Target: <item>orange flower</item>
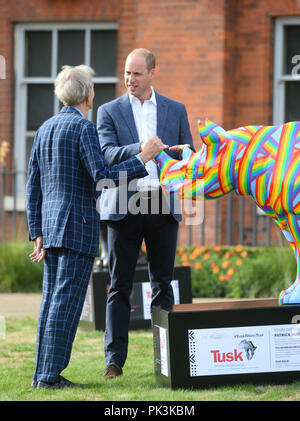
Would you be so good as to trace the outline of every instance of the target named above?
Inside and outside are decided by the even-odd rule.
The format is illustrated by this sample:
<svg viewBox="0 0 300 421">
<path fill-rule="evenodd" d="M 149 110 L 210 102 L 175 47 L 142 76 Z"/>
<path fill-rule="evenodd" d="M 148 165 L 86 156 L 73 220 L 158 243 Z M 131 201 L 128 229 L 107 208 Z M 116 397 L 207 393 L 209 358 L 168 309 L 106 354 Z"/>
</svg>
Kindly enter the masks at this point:
<svg viewBox="0 0 300 421">
<path fill-rule="evenodd" d="M 230 261 L 226 260 L 228 261 L 224 261 L 222 265 L 223 268 L 226 268 L 230 266 Z"/>
<path fill-rule="evenodd" d="M 194 267 L 196 268 L 194 269 L 201 269 L 202 268 L 202 264 L 199 262 L 197 263 L 196 263 Z"/>
<path fill-rule="evenodd" d="M 238 252 L 241 252 L 243 249 L 242 245 L 237 245 L 235 250 Z"/>
<path fill-rule="evenodd" d="M 219 267 L 215 266 L 214 266 L 212 270 L 213 273 L 218 273 L 219 271 Z"/>
<path fill-rule="evenodd" d="M 247 256 L 247 251 L 244 251 L 240 253 L 240 255 L 243 259 L 244 258 Z"/>
<path fill-rule="evenodd" d="M 224 275 L 220 275 L 219 278 L 220 281 L 225 281 L 225 276 Z"/>
<path fill-rule="evenodd" d="M 194 252 L 193 252 L 196 257 L 200 255 L 202 252 L 200 248 L 198 247 L 196 248 L 195 248 Z"/>
<path fill-rule="evenodd" d="M 201 252 L 200 248 L 195 248 L 194 250 L 190 255 L 190 259 L 194 259 L 200 255 L 201 253 Z"/>
<path fill-rule="evenodd" d="M 183 247 L 179 247 L 177 250 L 177 254 L 180 255 L 184 254 L 184 248 Z"/>
<path fill-rule="evenodd" d="M 214 249 L 214 251 L 219 252 L 221 249 L 221 247 L 219 246 L 215 246 Z"/>
<path fill-rule="evenodd" d="M 230 280 L 230 275 L 226 274 L 228 275 L 225 275 L 225 280 L 228 280 L 226 281 Z"/>
<path fill-rule="evenodd" d="M 225 253 L 224 257 L 227 259 L 230 257 L 231 253 L 229 251 Z"/>
<path fill-rule="evenodd" d="M 0 143 L 0 163 L 3 163 L 4 165 L 5 159 L 5 158 L 9 150 L 9 144 L 6 140 L 2 140 Z"/>
<path fill-rule="evenodd" d="M 205 253 L 203 257 L 205 259 L 203 260 L 208 260 L 210 257 L 210 253 L 208 252 L 206 253 Z"/>
<path fill-rule="evenodd" d="M 241 266 L 242 264 L 242 260 L 240 259 L 236 261 L 236 264 L 237 266 Z"/>
<path fill-rule="evenodd" d="M 227 274 L 228 275 L 233 275 L 235 273 L 235 269 L 232 267 L 228 269 Z"/>
<path fill-rule="evenodd" d="M 182 264 L 184 265 L 188 265 L 189 263 L 189 259 L 186 253 L 184 253 L 181 257 Z"/>
</svg>

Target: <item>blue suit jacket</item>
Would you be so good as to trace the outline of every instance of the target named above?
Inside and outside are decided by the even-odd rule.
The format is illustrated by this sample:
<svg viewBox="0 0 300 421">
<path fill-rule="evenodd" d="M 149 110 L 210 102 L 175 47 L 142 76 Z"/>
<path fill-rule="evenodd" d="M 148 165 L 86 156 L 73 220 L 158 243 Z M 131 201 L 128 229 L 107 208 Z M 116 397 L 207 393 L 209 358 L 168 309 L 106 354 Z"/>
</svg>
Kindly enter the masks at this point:
<svg viewBox="0 0 300 421">
<path fill-rule="evenodd" d="M 96 208 L 96 184 L 99 180 L 110 179 L 117 185 L 119 181 L 119 171 L 126 171 L 128 179 L 144 177 L 147 173 L 143 164 L 135 156 L 121 164 L 109 167 L 103 158 L 95 125 L 81 115 L 79 111 L 72 107 L 63 107 L 59 113 L 45 122 L 37 131 L 29 162 L 26 190 L 27 212 L 30 241 L 39 236 L 43 236 L 43 248 L 56 247 L 65 247 L 87 255 L 95 256 L 99 255 L 99 215 Z"/>
<path fill-rule="evenodd" d="M 106 161 L 111 165 L 119 163 L 139 153 L 140 144 L 137 130 L 135 124 L 133 113 L 128 93 L 114 100 L 99 107 L 97 118 L 97 127 L 101 148 Z M 193 142 L 191 134 L 185 106 L 181 103 L 170 99 L 155 92 L 157 104 L 157 136 L 162 139 L 163 143 L 171 146 L 179 144 L 190 144 L 193 149 Z M 137 192 L 131 186 L 130 191 L 126 191 L 127 201 L 124 207 L 125 193 L 120 187 L 104 191 L 101 196 L 100 205 L 101 220 L 119 220 L 125 217 L 128 211 L 128 199 Z M 181 221 L 181 212 L 174 208 L 173 198 L 169 198 L 170 202 L 170 210 L 175 219 Z M 180 159 L 180 156 L 174 152 L 167 151 L 174 159 Z"/>
</svg>

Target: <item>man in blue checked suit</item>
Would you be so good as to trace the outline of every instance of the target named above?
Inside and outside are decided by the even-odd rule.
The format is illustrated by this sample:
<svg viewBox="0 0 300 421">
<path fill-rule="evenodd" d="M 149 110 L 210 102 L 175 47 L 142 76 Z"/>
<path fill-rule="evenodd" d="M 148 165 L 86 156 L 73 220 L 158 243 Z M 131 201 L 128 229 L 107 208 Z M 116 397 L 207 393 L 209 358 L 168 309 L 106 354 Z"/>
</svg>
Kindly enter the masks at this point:
<svg viewBox="0 0 300 421">
<path fill-rule="evenodd" d="M 104 179 L 109 179 L 117 185 L 123 177 L 129 180 L 146 176 L 145 163 L 154 158 L 165 146 L 157 136 L 148 141 L 145 150 L 122 163 L 109 167 L 103 158 L 95 125 L 86 118 L 88 110 L 93 106 L 94 90 L 92 79 L 93 73 L 91 68 L 82 65 L 74 67 L 65 66 L 55 80 L 55 93 L 64 105 L 60 112 L 45 122 L 37 131 L 29 162 L 26 191 L 27 213 L 30 240 L 34 240 L 35 245 L 34 250 L 30 257 L 33 262 L 44 262 L 43 295 L 38 324 L 35 369 L 31 386 L 39 388 L 62 388 L 76 385 L 60 375 L 61 371 L 67 367 L 95 257 L 99 252 L 99 215 L 96 209 L 96 183 Z"/>
<path fill-rule="evenodd" d="M 173 273 L 178 229 L 178 223 L 181 219 L 180 204 L 170 197 L 166 197 L 161 190 L 158 169 L 155 162 L 145 164 L 149 175 L 127 185 L 128 191 L 124 195 L 124 188 L 116 187 L 113 194 L 108 190 L 103 192 L 100 202 L 101 220 L 107 222 L 108 258 L 111 281 L 106 310 L 105 357 L 107 368 L 104 378 L 109 379 L 122 375 L 128 348 L 128 332 L 131 308 L 130 297 L 139 250 L 144 239 L 147 251 L 149 274 L 152 291 L 151 306 L 171 307 L 174 302 L 172 286 Z M 152 83 L 155 73 L 155 57 L 149 50 L 139 48 L 130 53 L 125 61 L 124 80 L 128 93 L 100 107 L 98 111 L 97 125 L 101 147 L 106 160 L 111 165 L 123 162 L 143 149 L 147 138 L 157 134 L 170 148 L 170 154 L 176 159 L 181 159 L 172 146 L 186 144 L 193 146 L 186 109 L 183 104 L 161 95 L 152 88 Z"/>
</svg>

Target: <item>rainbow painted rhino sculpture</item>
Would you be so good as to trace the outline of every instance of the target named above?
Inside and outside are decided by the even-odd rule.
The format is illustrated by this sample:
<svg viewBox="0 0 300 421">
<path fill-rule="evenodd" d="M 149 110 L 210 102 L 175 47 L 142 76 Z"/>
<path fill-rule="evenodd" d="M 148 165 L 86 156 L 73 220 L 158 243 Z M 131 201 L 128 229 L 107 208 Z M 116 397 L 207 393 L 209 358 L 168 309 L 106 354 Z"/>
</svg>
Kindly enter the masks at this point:
<svg viewBox="0 0 300 421">
<path fill-rule="evenodd" d="M 287 289 L 281 292 L 279 298 L 279 305 L 300 304 L 300 122 L 292 122 L 277 126 L 247 126 L 228 131 L 208 120 L 203 124 L 199 121 L 198 125 L 200 137 L 204 143 L 201 149 L 195 154 L 189 147 L 184 148 L 181 161 L 176 161 L 163 151 L 155 158 L 161 171 L 160 179 L 163 189 L 176 197 L 186 197 L 195 198 L 200 195 L 205 199 L 215 199 L 234 190 L 239 195 L 249 195 L 262 210 L 276 222 L 294 251 L 297 263 L 297 277 L 294 283 Z M 196 180 L 204 180 L 199 185 Z"/>
</svg>

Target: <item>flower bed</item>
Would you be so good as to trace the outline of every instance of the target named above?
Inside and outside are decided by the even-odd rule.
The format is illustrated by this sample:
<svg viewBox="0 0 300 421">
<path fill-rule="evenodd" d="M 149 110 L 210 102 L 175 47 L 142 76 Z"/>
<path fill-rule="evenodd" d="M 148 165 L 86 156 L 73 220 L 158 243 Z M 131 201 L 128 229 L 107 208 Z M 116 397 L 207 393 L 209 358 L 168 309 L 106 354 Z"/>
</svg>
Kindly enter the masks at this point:
<svg viewBox="0 0 300 421">
<path fill-rule="evenodd" d="M 277 297 L 281 290 L 285 289 L 291 285 L 294 281 L 296 276 L 296 261 L 292 249 L 288 247 L 269 248 L 263 247 L 244 247 L 240 245 L 234 247 L 178 247 L 176 257 L 176 264 L 190 266 L 192 274 L 192 283 L 193 297 L 213 297 L 246 298 Z"/>
</svg>

